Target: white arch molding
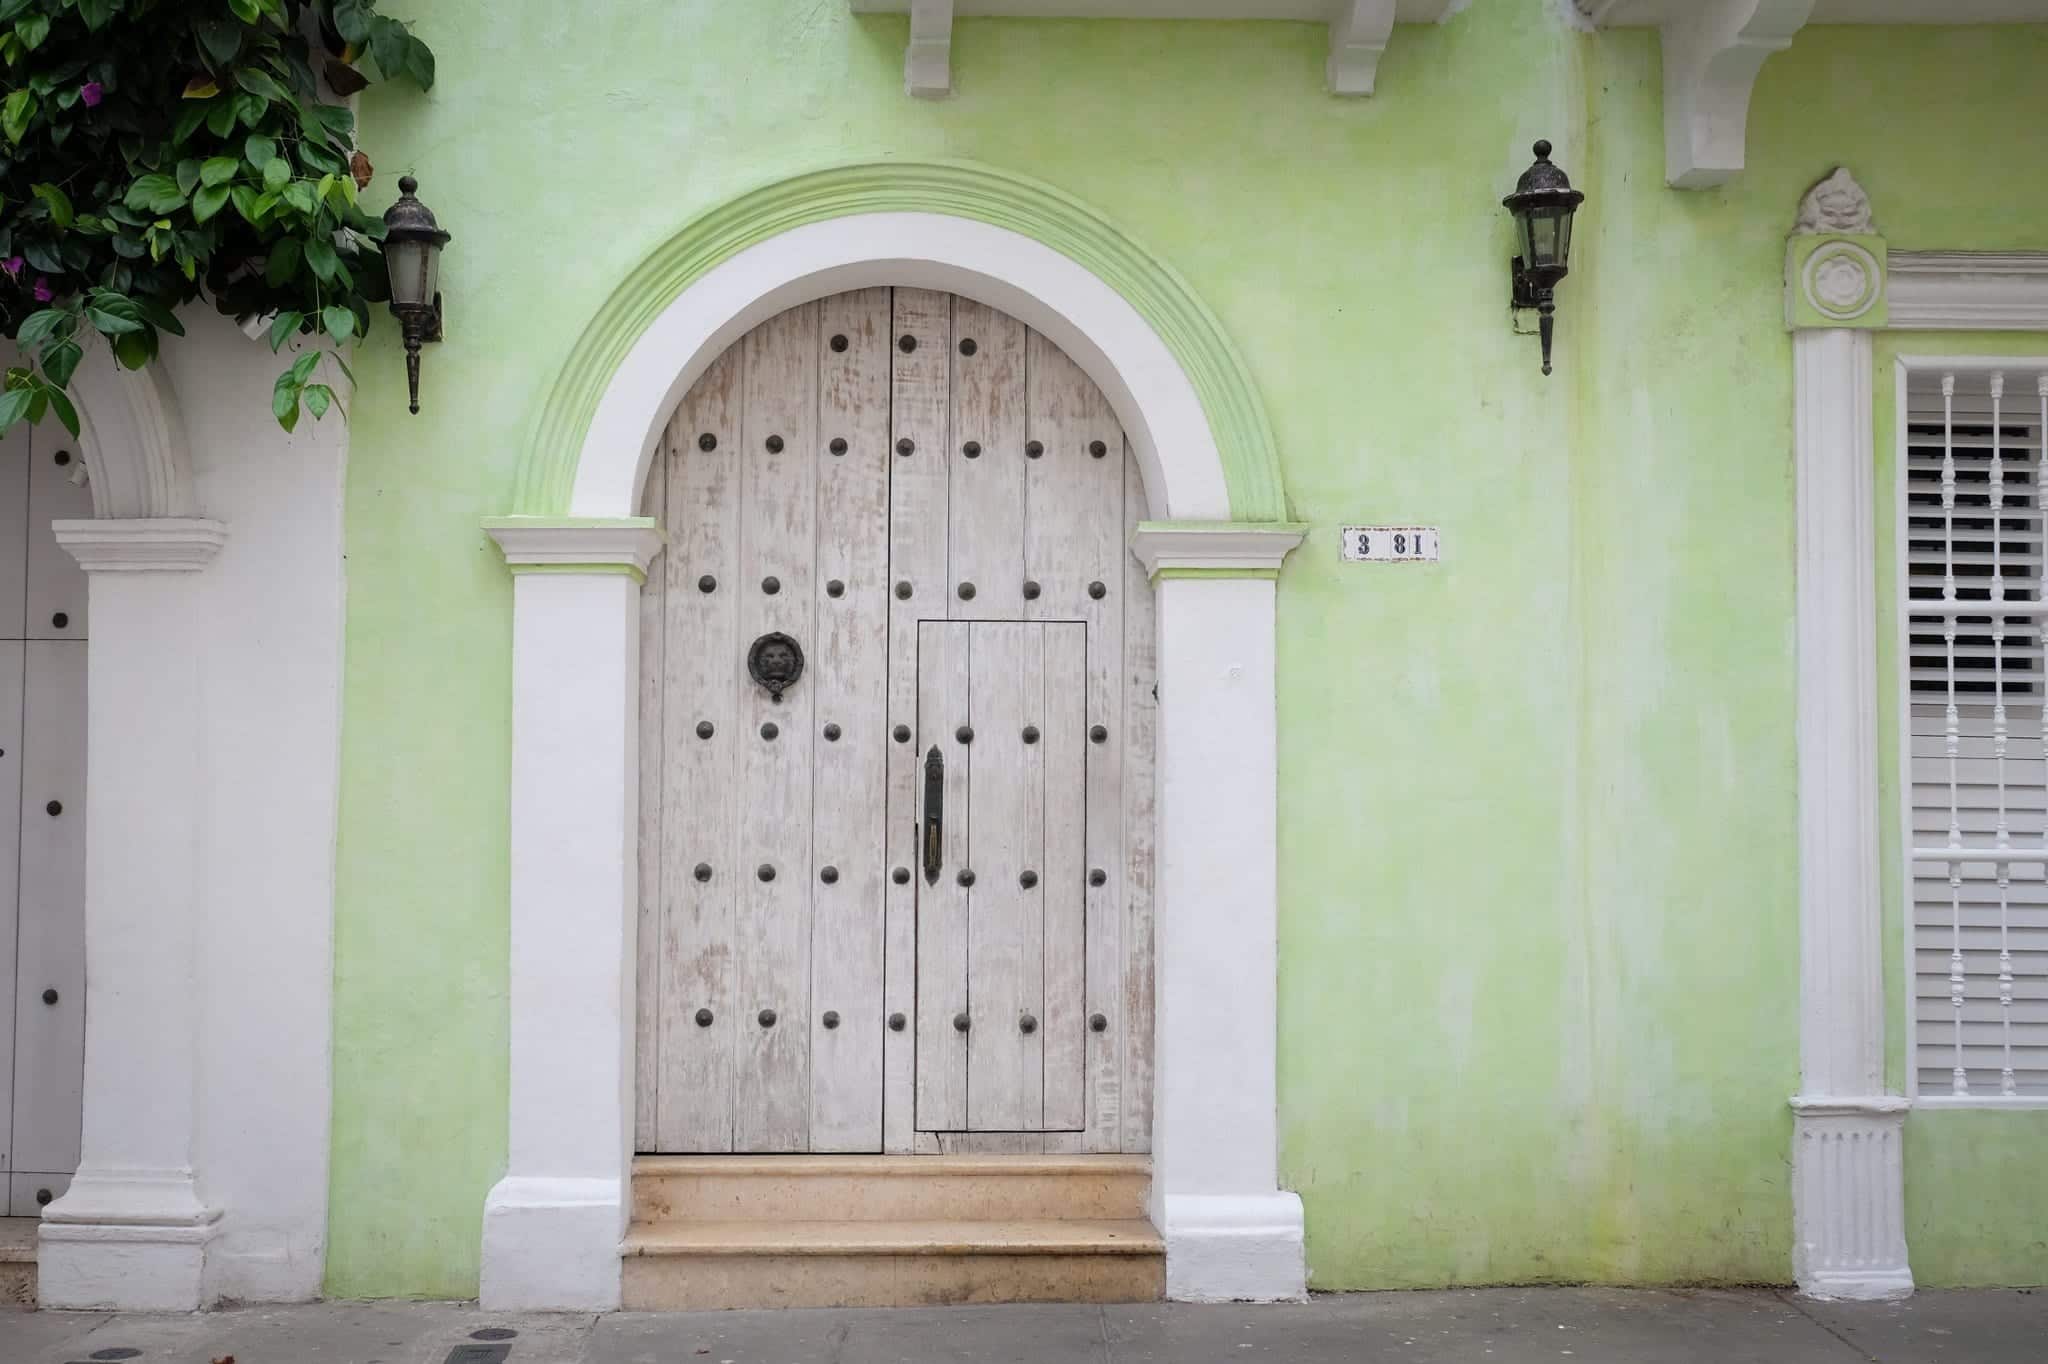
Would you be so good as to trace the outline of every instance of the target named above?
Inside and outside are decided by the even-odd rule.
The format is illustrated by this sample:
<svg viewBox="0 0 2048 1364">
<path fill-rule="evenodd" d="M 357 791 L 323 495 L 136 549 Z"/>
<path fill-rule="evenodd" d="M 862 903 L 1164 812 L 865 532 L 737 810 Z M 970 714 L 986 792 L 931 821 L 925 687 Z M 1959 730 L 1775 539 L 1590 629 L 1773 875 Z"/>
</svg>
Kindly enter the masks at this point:
<svg viewBox="0 0 2048 1364">
<path fill-rule="evenodd" d="M 1300 1200 L 1277 1186 L 1274 603 L 1279 564 L 1303 535 L 1294 524 L 1231 524 L 1225 465 L 1195 385 L 1158 333 L 1121 294 L 1070 258 L 1017 231 L 939 212 L 857 213 L 792 228 L 753 244 L 696 277 L 638 336 L 606 385 L 581 446 L 566 517 L 504 517 L 486 523 L 515 575 L 511 875 L 511 1084 L 508 1170 L 485 1204 L 481 1296 L 490 1309 L 600 1310 L 618 1305 L 632 1153 L 637 840 L 638 590 L 662 532 L 635 513 L 650 456 L 676 403 L 716 357 L 758 323 L 803 302 L 866 286 L 915 286 L 961 294 L 1014 315 L 1062 347 L 1110 399 L 1133 444 L 1156 521 L 1140 525 L 1132 546 L 1156 581 L 1159 641 L 1157 1025 L 1152 1213 L 1168 1244 L 1168 1296 L 1190 1300 L 1293 1299 L 1305 1292 Z"/>
<path fill-rule="evenodd" d="M 90 347 L 70 386 L 81 419 L 78 447 L 90 484 L 95 517 L 54 522 L 54 535 L 89 574 L 86 821 L 86 1023 L 81 1162 L 67 1193 L 45 1209 L 39 1233 L 39 1300 L 49 1307 L 191 1310 L 202 1304 L 205 1257 L 221 1215 L 201 1197 L 195 1173 L 198 1006 L 190 972 L 199 930 L 198 810 L 191 784 L 203 767 L 200 643 L 190 627 L 197 576 L 226 540 L 222 523 L 198 516 L 177 394 L 160 364 L 126 371 L 103 346 Z"/>
<path fill-rule="evenodd" d="M 1230 506 L 1220 455 L 1196 390 L 1150 325 L 1120 294 L 1071 259 L 1021 233 L 974 220 L 931 213 L 868 213 L 798 227 L 747 249 L 706 273 L 667 308 L 637 342 L 606 390 L 583 443 L 571 500 L 572 516 L 632 517 L 652 453 L 673 408 L 713 361 L 754 327 L 793 306 L 847 291 L 881 284 L 956 293 L 1007 312 L 1053 341 L 1089 375 L 1113 406 L 1140 461 L 1152 511 L 1158 518 L 1229 520 Z"/>
</svg>

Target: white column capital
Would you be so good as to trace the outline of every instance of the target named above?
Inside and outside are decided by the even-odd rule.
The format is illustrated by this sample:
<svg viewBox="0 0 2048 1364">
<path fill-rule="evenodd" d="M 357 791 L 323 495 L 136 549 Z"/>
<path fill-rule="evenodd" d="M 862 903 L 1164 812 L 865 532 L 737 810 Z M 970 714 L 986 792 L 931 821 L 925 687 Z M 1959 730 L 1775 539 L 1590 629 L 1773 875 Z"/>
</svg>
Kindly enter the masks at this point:
<svg viewBox="0 0 2048 1364">
<path fill-rule="evenodd" d="M 1150 577 L 1269 577 L 1276 576 L 1282 562 L 1303 540 L 1309 527 L 1296 523 L 1158 521 L 1140 523 L 1132 533 L 1129 545 Z"/>
<path fill-rule="evenodd" d="M 664 545 L 664 534 L 653 518 L 562 518 L 506 517 L 486 519 L 484 529 L 500 547 L 512 573 L 624 574 L 642 582 L 648 564 Z"/>
<path fill-rule="evenodd" d="M 191 517 L 60 519 L 51 524 L 56 539 L 88 573 L 119 572 L 195 572 L 209 565 L 226 541 L 227 529 L 222 521 Z"/>
</svg>

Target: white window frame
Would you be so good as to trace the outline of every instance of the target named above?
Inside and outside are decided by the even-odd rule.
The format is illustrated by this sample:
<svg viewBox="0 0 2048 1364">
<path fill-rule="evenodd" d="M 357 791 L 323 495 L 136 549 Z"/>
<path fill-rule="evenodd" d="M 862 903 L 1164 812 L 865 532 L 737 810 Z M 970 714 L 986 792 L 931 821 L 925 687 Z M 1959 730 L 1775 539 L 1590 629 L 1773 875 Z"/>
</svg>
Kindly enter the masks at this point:
<svg viewBox="0 0 2048 1364">
<path fill-rule="evenodd" d="M 1915 376 L 1946 375 L 2025 374 L 2029 379 L 2048 371 L 2048 352 L 2030 357 L 1926 354 L 1900 354 L 1894 363 L 1893 552 L 1894 609 L 1891 622 L 1895 661 L 1891 683 L 1896 701 L 1897 742 L 1894 781 L 1897 788 L 1894 815 L 1901 833 L 1897 863 L 1902 951 L 1900 1008 L 1904 1022 L 1904 1095 L 1911 1108 L 1934 1110 L 1982 1109 L 2008 1111 L 2048 1109 L 2048 1095 L 1942 1094 L 1922 1092 L 1919 1081 L 1918 1028 L 1915 1005 L 1914 837 L 1911 764 L 1910 623 L 1908 532 L 1909 387 Z M 2032 420 L 2039 420 L 2038 397 L 2031 384 L 2013 398 Z"/>
</svg>

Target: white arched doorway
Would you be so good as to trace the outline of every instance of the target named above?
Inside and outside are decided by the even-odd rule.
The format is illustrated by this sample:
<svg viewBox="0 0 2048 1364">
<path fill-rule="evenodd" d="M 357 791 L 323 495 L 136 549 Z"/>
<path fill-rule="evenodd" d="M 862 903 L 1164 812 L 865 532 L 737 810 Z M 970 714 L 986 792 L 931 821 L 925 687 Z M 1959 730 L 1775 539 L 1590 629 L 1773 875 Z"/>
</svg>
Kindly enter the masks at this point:
<svg viewBox="0 0 2048 1364">
<path fill-rule="evenodd" d="M 653 520 L 635 517 L 648 460 L 675 403 L 736 338 L 793 305 L 862 287 L 908 285 L 956 294 L 1010 313 L 1060 346 L 1107 397 L 1128 434 L 1157 521 L 1139 524 L 1130 545 L 1156 589 L 1158 683 L 1157 1022 L 1152 1216 L 1168 1242 L 1168 1296 L 1189 1299 L 1288 1299 L 1304 1292 L 1300 1200 L 1277 1187 L 1274 602 L 1279 565 L 1304 528 L 1280 522 L 1230 522 L 1233 487 L 1206 400 L 1174 348 L 1123 294 L 1072 258 L 1016 230 L 941 211 L 836 216 L 768 235 L 697 274 L 632 340 L 604 385 L 575 461 L 563 515 L 508 516 L 487 523 L 515 576 L 511 892 L 512 928 L 510 1162 L 485 1207 L 482 1298 L 490 1308 L 604 1308 L 617 1305 L 633 1131 L 640 583 L 663 534 Z"/>
</svg>

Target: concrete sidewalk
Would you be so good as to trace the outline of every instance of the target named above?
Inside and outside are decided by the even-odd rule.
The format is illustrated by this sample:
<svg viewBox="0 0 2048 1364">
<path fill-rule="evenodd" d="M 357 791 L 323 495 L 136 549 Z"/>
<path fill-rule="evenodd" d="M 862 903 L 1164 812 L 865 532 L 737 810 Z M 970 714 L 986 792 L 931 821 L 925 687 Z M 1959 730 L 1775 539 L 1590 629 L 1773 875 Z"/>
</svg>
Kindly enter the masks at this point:
<svg viewBox="0 0 2048 1364">
<path fill-rule="evenodd" d="M 65 1364 L 125 1360 L 144 1364 L 389 1364 L 896 1364 L 907 1361 L 1043 1364 L 1245 1364 L 1249 1361 L 1364 1364 L 1668 1364 L 1677 1360 L 1705 1364 L 2033 1364 L 2048 1359 L 2048 1292 L 1927 1292 L 1895 1305 L 1820 1304 L 1773 1292 L 1492 1289 L 1323 1296 L 1301 1306 L 1060 1306 L 821 1311 L 525 1316 L 486 1313 L 467 1305 L 338 1303 L 169 1317 L 82 1313 L 0 1312 L 0 1360 L 7 1364 Z"/>
</svg>

